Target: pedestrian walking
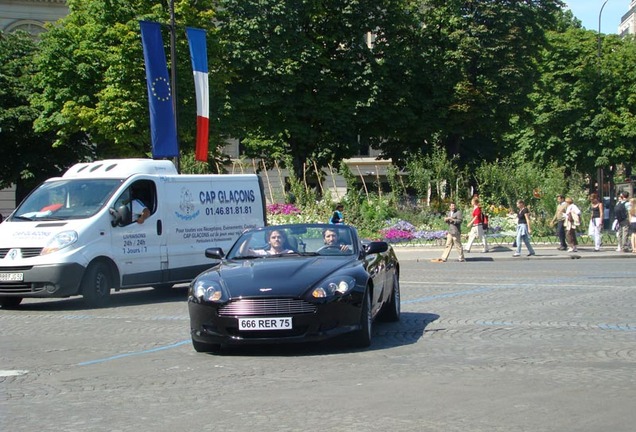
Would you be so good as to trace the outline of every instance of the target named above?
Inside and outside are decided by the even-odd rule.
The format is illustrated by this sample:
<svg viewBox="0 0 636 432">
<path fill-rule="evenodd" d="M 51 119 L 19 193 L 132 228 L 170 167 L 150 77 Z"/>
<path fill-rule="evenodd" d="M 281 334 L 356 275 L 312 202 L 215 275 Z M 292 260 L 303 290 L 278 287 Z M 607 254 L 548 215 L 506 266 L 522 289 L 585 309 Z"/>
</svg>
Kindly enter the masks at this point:
<svg viewBox="0 0 636 432">
<path fill-rule="evenodd" d="M 557 202 L 557 208 L 554 216 L 552 220 L 552 225 L 556 227 L 556 234 L 559 241 L 559 245 L 558 250 L 566 250 L 567 248 L 566 240 L 565 223 L 565 213 L 567 206 L 564 196 L 559 194 L 556 198 Z"/>
<path fill-rule="evenodd" d="M 581 213 L 580 209 L 575 205 L 571 197 L 566 197 L 565 202 L 567 203 L 565 223 L 566 236 L 566 240 L 568 244 L 568 252 L 578 252 L 578 243 L 576 234 L 576 230 L 580 224 L 580 217 Z"/>
<path fill-rule="evenodd" d="M 629 202 L 630 204 L 630 208 L 628 213 L 629 215 L 629 227 L 630 237 L 631 249 L 632 253 L 636 254 L 636 198 L 632 198 Z"/>
<path fill-rule="evenodd" d="M 483 246 L 482 252 L 489 252 L 486 236 L 483 227 L 483 213 L 480 206 L 479 198 L 475 196 L 472 198 L 471 203 L 473 206 L 472 217 L 467 226 L 471 228 L 467 244 L 464 250 L 466 252 L 470 252 L 474 240 L 478 237 L 482 240 Z"/>
<path fill-rule="evenodd" d="M 616 235 L 617 239 L 617 252 L 628 251 L 629 233 L 629 221 L 627 204 L 629 193 L 623 190 L 619 195 L 618 200 L 614 210 L 614 214 L 616 219 L 617 233 Z"/>
<path fill-rule="evenodd" d="M 465 261 L 463 247 L 462 249 L 461 237 L 462 212 L 458 210 L 455 203 L 451 202 L 449 206 L 450 209 L 447 216 L 444 220 L 448 225 L 447 238 L 446 245 L 441 258 L 430 260 L 433 262 L 439 263 L 446 262 L 453 247 L 458 251 L 459 256 L 458 261 L 463 262 Z"/>
<path fill-rule="evenodd" d="M 528 251 L 528 256 L 536 255 L 530 241 L 531 227 L 529 212 L 523 200 L 517 200 L 517 206 L 519 210 L 517 214 L 518 222 L 517 221 L 516 242 L 516 252 L 512 255 L 517 258 L 521 253 L 521 242 L 523 241 Z"/>
<path fill-rule="evenodd" d="M 591 205 L 590 209 L 591 211 L 590 220 L 588 228 L 588 234 L 593 238 L 594 242 L 594 251 L 600 251 L 602 240 L 603 216 L 604 212 L 603 205 L 599 200 L 598 194 L 592 193 L 589 198 Z"/>
</svg>

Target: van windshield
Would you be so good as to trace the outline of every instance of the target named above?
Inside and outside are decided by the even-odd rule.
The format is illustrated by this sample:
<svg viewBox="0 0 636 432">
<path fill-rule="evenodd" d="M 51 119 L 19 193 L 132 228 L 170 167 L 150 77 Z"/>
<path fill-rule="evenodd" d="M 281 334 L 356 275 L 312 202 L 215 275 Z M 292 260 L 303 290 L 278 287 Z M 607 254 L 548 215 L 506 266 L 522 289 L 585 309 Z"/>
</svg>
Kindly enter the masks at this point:
<svg viewBox="0 0 636 432">
<path fill-rule="evenodd" d="M 43 183 L 26 198 L 15 211 L 12 216 L 12 221 L 29 220 L 56 220 L 79 219 L 91 217 L 99 211 L 122 183 L 121 179 L 62 179 Z"/>
</svg>

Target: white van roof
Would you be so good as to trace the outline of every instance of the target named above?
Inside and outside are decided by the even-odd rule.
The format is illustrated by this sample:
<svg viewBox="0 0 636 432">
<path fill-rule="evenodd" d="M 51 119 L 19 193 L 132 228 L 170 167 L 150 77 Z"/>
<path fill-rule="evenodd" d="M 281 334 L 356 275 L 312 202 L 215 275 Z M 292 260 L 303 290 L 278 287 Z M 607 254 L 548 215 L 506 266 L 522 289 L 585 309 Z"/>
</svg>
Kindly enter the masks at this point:
<svg viewBox="0 0 636 432">
<path fill-rule="evenodd" d="M 140 159 L 114 159 L 75 164 L 64 173 L 63 178 L 126 178 L 134 174 L 173 175 L 179 174 L 171 160 L 162 160 Z"/>
</svg>

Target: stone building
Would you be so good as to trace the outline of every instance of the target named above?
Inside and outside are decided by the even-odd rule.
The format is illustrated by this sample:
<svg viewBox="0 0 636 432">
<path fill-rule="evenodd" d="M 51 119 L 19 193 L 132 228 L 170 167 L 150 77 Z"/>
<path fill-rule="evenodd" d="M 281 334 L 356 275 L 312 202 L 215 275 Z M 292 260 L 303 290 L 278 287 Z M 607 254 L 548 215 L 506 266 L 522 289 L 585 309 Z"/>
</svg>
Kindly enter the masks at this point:
<svg viewBox="0 0 636 432">
<path fill-rule="evenodd" d="M 620 26 L 619 24 L 618 34 L 622 36 L 630 34 L 636 34 L 636 0 L 630 0 L 629 11 L 622 16 Z"/>
<path fill-rule="evenodd" d="M 33 34 L 37 34 L 45 31 L 45 23 L 55 21 L 68 13 L 68 8 L 65 0 L 0 0 L 0 30 L 7 32 L 12 32 L 18 30 L 24 30 Z"/>
</svg>

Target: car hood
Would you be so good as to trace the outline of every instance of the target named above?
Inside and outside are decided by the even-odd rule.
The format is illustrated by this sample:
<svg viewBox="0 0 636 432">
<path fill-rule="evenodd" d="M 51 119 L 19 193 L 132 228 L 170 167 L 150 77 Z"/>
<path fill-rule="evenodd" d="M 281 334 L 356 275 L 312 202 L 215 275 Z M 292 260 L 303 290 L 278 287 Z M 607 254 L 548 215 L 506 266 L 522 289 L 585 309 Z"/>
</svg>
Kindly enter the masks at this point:
<svg viewBox="0 0 636 432">
<path fill-rule="evenodd" d="M 298 296 L 329 275 L 345 267 L 354 265 L 356 258 L 336 259 L 329 257 L 278 257 L 243 260 L 232 260 L 224 261 L 203 276 L 222 279 L 226 289 L 228 289 L 231 298 L 242 296 Z"/>
</svg>

